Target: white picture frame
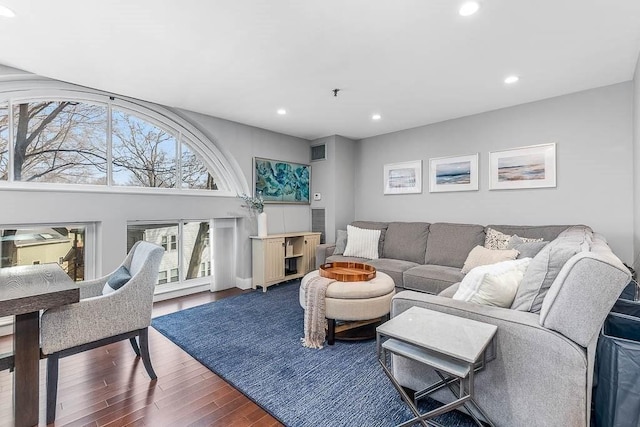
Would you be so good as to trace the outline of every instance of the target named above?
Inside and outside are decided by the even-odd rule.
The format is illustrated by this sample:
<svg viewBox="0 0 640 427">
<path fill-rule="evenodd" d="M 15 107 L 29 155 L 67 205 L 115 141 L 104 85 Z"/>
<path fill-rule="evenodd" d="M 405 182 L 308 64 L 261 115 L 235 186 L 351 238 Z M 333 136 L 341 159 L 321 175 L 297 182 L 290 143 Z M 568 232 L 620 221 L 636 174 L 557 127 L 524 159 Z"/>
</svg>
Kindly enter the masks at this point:
<svg viewBox="0 0 640 427">
<path fill-rule="evenodd" d="M 469 154 L 469 155 L 434 158 L 429 160 L 429 181 L 430 183 L 429 192 L 436 192 L 479 191 L 478 165 L 479 153 Z"/>
<path fill-rule="evenodd" d="M 422 160 L 387 164 L 384 165 L 384 195 L 397 194 L 418 194 L 422 192 Z"/>
<path fill-rule="evenodd" d="M 490 152 L 490 190 L 515 189 L 544 188 L 556 187 L 556 143 L 550 143 Z"/>
</svg>

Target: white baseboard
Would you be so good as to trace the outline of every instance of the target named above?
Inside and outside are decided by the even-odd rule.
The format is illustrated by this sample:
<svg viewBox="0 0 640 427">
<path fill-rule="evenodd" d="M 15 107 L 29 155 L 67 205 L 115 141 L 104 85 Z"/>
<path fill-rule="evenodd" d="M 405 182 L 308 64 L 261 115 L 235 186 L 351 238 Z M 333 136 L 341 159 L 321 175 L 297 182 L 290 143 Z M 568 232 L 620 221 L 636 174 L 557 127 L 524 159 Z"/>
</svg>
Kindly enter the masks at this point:
<svg viewBox="0 0 640 427">
<path fill-rule="evenodd" d="M 178 289 L 160 293 L 155 293 L 153 301 L 156 302 L 179 297 L 196 293 L 207 291 L 211 289 L 211 284 L 202 284 L 200 285 L 194 286 L 186 288 Z"/>
<path fill-rule="evenodd" d="M 242 278 L 236 277 L 236 287 L 243 290 L 247 290 L 252 288 L 252 278 Z"/>
</svg>

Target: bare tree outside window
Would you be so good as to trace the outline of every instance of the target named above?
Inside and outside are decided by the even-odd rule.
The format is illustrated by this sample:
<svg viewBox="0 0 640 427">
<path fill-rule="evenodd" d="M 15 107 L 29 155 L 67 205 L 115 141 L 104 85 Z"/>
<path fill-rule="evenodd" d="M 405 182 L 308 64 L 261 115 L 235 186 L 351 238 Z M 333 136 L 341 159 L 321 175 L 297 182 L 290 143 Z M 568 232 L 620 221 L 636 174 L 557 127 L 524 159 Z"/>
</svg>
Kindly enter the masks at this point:
<svg viewBox="0 0 640 427">
<path fill-rule="evenodd" d="M 120 111 L 114 110 L 112 118 L 113 128 L 113 181 L 115 185 L 169 188 L 175 188 L 177 180 L 177 141 L 173 135 L 158 127 L 133 115 Z"/>
<path fill-rule="evenodd" d="M 0 106 L 0 180 L 8 180 L 8 151 L 9 147 L 8 138 L 8 126 L 9 122 L 8 109 L 6 105 L 2 105 L 4 106 Z"/>
<path fill-rule="evenodd" d="M 187 144 L 183 144 L 181 156 L 182 162 L 182 184 L 183 188 L 199 189 L 218 190 L 216 180 L 208 170 L 208 168 L 204 165 L 200 159 L 191 149 Z"/>
<path fill-rule="evenodd" d="M 23 103 L 13 107 L 15 140 L 13 156 L 13 172 L 15 181 L 27 181 L 60 183 L 91 184 L 105 185 L 106 181 L 106 133 L 107 107 L 67 101 L 61 102 L 46 101 L 48 102 Z"/>
</svg>

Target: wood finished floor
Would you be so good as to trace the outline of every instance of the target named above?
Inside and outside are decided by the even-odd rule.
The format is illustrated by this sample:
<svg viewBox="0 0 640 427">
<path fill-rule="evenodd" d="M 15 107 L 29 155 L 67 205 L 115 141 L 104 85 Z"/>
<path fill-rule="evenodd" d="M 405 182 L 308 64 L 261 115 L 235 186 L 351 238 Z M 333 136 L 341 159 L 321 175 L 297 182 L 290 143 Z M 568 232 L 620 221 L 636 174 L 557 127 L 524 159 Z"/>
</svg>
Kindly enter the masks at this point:
<svg viewBox="0 0 640 427">
<path fill-rule="evenodd" d="M 150 350 L 152 362 L 158 377 L 156 381 L 150 381 L 140 359 L 136 358 L 128 340 L 65 358 L 60 360 L 57 411 L 55 426 L 219 426 L 232 427 L 255 426 L 283 426 L 278 421 L 238 391 L 198 362 L 154 329 L 150 328 Z M 155 303 L 153 313 L 155 317 L 241 293 L 238 288 L 214 293 L 207 292 Z M 7 370 L 0 372 L 0 427 L 13 426 L 13 397 L 12 388 L 13 374 Z M 45 425 L 46 360 L 40 360 L 40 425 Z M 12 337 L 0 337 L 0 353 L 12 351 Z"/>
</svg>

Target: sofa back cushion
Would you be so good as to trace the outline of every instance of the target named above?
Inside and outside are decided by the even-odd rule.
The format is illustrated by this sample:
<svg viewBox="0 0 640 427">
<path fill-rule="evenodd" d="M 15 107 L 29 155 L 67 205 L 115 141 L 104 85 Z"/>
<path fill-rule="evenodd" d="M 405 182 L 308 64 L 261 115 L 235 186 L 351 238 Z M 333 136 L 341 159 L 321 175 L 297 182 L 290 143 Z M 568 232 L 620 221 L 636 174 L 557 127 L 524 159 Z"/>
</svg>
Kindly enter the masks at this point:
<svg viewBox="0 0 640 427">
<path fill-rule="evenodd" d="M 383 249 L 387 227 L 388 227 L 388 223 L 384 222 L 366 221 L 353 221 L 350 225 L 358 228 L 365 229 L 381 230 L 378 248 L 378 256 L 383 258 L 384 254 Z"/>
<path fill-rule="evenodd" d="M 425 264 L 431 264 L 461 268 L 470 252 L 475 246 L 484 245 L 485 235 L 485 230 L 484 226 L 473 224 L 435 223 L 429 226 L 429 232 L 426 251 Z"/>
<path fill-rule="evenodd" d="M 558 237 L 561 233 L 569 227 L 565 225 L 554 225 L 532 226 L 508 225 L 487 225 L 487 228 L 491 228 L 499 231 L 505 234 L 512 235 L 517 235 L 520 237 L 537 239 L 541 238 L 545 241 L 551 241 Z"/>
<path fill-rule="evenodd" d="M 414 262 L 416 263 L 423 264 L 425 259 L 429 227 L 429 223 L 419 222 L 393 222 L 388 225 L 385 237 L 383 251 L 383 257 Z"/>
</svg>

